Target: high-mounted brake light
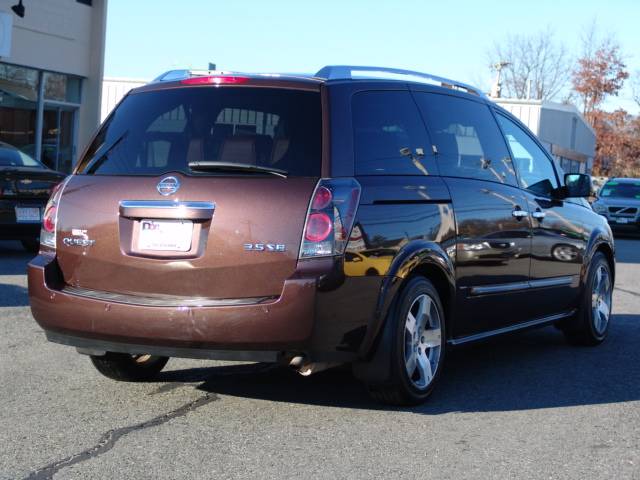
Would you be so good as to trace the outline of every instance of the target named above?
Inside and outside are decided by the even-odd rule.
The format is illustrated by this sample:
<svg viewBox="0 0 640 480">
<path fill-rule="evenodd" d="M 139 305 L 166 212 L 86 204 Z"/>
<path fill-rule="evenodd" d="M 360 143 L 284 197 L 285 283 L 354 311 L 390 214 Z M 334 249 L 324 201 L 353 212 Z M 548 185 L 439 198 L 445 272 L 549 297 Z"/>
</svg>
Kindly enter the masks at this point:
<svg viewBox="0 0 640 480">
<path fill-rule="evenodd" d="M 69 176 L 63 181 L 56 185 L 52 190 L 51 195 L 45 207 L 40 234 L 40 244 L 53 250 L 56 250 L 56 235 L 58 214 L 60 197 L 64 188 L 71 176 Z"/>
<path fill-rule="evenodd" d="M 305 258 L 340 255 L 344 253 L 355 218 L 355 214 L 359 201 L 361 188 L 358 182 L 352 178 L 340 178 L 338 179 L 320 179 L 314 191 L 308 209 L 300 251 L 299 258 Z"/>
<path fill-rule="evenodd" d="M 234 84 L 243 84 L 249 81 L 249 77 L 229 76 L 195 76 L 193 77 L 187 78 L 180 81 L 181 84 L 190 85 L 211 85 Z"/>
</svg>

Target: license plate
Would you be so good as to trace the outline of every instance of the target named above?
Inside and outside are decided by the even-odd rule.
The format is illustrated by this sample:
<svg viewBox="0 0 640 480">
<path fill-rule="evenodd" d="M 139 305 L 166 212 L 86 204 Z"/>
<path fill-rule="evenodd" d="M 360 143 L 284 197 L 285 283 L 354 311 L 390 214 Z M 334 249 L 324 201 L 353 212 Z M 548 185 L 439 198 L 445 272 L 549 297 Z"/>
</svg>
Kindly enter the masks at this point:
<svg viewBox="0 0 640 480">
<path fill-rule="evenodd" d="M 157 220 L 143 219 L 140 223 L 140 229 L 138 239 L 138 250 L 167 251 L 173 251 L 186 252 L 191 249 L 193 226 L 192 222 L 188 220 Z"/>
<path fill-rule="evenodd" d="M 16 221 L 20 223 L 39 223 L 41 220 L 41 215 L 40 208 L 36 207 L 20 207 L 16 206 L 15 209 Z"/>
<path fill-rule="evenodd" d="M 629 220 L 631 219 L 625 218 L 616 218 L 613 220 L 617 223 L 621 224 L 625 224 L 629 223 Z"/>
</svg>

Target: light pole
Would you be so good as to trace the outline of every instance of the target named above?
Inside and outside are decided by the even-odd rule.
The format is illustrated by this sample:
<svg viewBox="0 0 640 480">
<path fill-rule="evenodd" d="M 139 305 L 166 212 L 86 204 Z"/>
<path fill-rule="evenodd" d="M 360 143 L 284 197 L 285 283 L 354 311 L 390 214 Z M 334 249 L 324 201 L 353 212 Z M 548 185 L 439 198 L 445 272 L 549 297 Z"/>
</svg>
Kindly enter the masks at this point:
<svg viewBox="0 0 640 480">
<path fill-rule="evenodd" d="M 502 69 L 506 67 L 511 65 L 511 62 L 501 61 L 491 66 L 497 71 L 497 72 L 495 81 L 491 91 L 491 97 L 496 98 L 500 98 L 501 96 L 502 83 L 501 82 L 501 73 Z"/>
</svg>

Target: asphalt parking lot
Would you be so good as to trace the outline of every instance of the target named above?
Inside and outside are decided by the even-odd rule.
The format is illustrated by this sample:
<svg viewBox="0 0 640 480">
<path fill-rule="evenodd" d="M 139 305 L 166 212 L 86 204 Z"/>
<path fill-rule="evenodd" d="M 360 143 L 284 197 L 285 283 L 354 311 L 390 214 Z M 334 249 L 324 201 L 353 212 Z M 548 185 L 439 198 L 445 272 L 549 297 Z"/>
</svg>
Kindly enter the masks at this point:
<svg viewBox="0 0 640 480">
<path fill-rule="evenodd" d="M 608 341 L 598 348 L 569 347 L 552 326 L 451 352 L 442 383 L 427 404 L 411 409 L 383 408 L 372 402 L 347 371 L 335 370 L 304 378 L 287 370 L 258 364 L 171 360 L 158 382 L 139 384 L 117 383 L 97 375 L 89 361 L 70 348 L 47 343 L 28 308 L 25 268 L 30 257 L 15 243 L 0 241 L 0 478 L 64 479 L 95 478 L 546 478 L 640 478 L 640 239 L 617 239 L 618 270 L 613 321 Z"/>
</svg>

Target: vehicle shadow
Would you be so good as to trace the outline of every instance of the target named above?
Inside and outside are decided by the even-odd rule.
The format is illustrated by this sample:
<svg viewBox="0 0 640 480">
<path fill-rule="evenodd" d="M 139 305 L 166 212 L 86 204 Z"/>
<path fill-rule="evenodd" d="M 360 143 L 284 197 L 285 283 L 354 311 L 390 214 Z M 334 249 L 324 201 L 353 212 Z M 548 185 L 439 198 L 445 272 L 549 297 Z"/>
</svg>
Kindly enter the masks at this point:
<svg viewBox="0 0 640 480">
<path fill-rule="evenodd" d="M 15 275 L 26 274 L 27 266 L 28 263 L 36 254 L 26 252 L 18 242 L 0 241 L 0 276 L 5 275 Z"/>
<path fill-rule="evenodd" d="M 172 371 L 161 374 L 160 381 L 183 383 L 200 383 L 196 388 L 212 393 L 281 402 L 348 408 L 379 410 L 399 410 L 432 415 L 453 412 L 475 412 L 508 411 L 623 402 L 640 400 L 640 351 L 637 347 L 640 341 L 640 315 L 614 315 L 610 335 L 605 343 L 595 348 L 572 347 L 566 344 L 561 333 L 552 327 L 500 338 L 449 352 L 441 383 L 424 405 L 410 408 L 386 407 L 370 400 L 363 386 L 345 369 L 333 369 L 304 378 L 286 368 L 260 364 L 246 364 Z"/>
<path fill-rule="evenodd" d="M 616 262 L 621 263 L 632 263 L 636 264 L 640 263 L 640 249 L 638 249 L 639 242 L 635 239 L 631 239 L 628 237 L 624 238 L 616 238 Z"/>
<path fill-rule="evenodd" d="M 21 307 L 29 305 L 28 291 L 27 288 L 17 285 L 0 283 L 0 307 Z"/>
</svg>

